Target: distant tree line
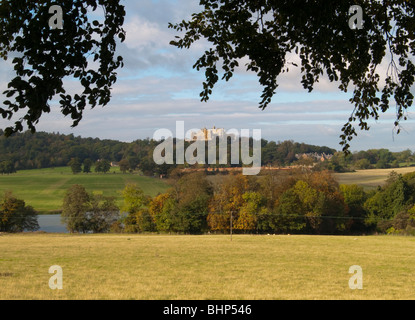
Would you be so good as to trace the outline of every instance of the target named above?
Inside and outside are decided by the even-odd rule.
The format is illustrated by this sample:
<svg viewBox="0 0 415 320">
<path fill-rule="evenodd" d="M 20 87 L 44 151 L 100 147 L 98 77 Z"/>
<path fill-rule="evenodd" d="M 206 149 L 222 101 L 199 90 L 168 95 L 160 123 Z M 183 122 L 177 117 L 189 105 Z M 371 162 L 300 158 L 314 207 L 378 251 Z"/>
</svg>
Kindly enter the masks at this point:
<svg viewBox="0 0 415 320">
<path fill-rule="evenodd" d="M 324 162 L 317 164 L 320 168 L 338 172 L 344 172 L 356 170 L 373 169 L 377 169 L 398 168 L 402 166 L 415 166 L 415 153 L 408 149 L 400 152 L 392 152 L 385 148 L 381 149 L 372 149 L 365 151 L 360 151 L 352 153 L 346 156 L 343 152 L 336 152 L 328 162 Z"/>
<path fill-rule="evenodd" d="M 157 165 L 153 159 L 153 151 L 160 142 L 150 139 L 139 139 L 130 143 L 111 140 L 101 140 L 97 138 L 84 138 L 55 133 L 38 132 L 34 134 L 28 131 L 23 133 L 17 133 L 8 138 L 4 138 L 2 130 L 0 130 L 0 163 L 5 162 L 16 170 L 66 166 L 70 166 L 74 173 L 89 172 L 100 162 L 98 166 L 98 172 L 106 172 L 105 166 L 100 168 L 103 164 L 114 162 L 118 164 L 122 172 L 127 172 L 139 170 L 144 174 L 150 176 L 162 174 L 166 175 L 176 168 L 185 166 L 169 165 Z M 290 141 L 278 142 L 263 140 L 261 141 L 262 155 L 262 165 L 289 165 L 296 161 L 295 154 L 312 152 L 332 154 L 337 151 L 326 147 L 314 146 Z M 209 167 L 228 167 L 228 165 L 212 165 Z M 185 141 L 185 149 L 192 143 Z M 174 140 L 174 150 L 176 146 L 176 140 Z M 241 164 L 229 166 L 241 166 Z"/>
<path fill-rule="evenodd" d="M 151 176 L 170 175 L 176 168 L 187 168 L 191 167 L 220 169 L 226 167 L 241 167 L 242 163 L 230 165 L 217 164 L 207 165 L 157 165 L 153 159 L 153 151 L 160 142 L 150 139 L 139 139 L 129 143 L 112 140 L 101 140 L 97 138 L 84 138 L 61 134 L 40 132 L 33 134 L 29 132 L 17 133 L 6 139 L 0 129 L 0 174 L 10 174 L 17 170 L 66 166 L 70 166 L 74 173 L 109 172 L 111 162 L 116 163 L 123 173 L 138 171 L 145 175 Z M 402 166 L 415 165 L 415 156 L 412 151 L 392 152 L 386 149 L 376 149 L 356 152 L 347 156 L 343 153 L 327 147 L 310 145 L 289 140 L 276 142 L 261 139 L 261 166 L 279 167 L 297 165 L 313 166 L 317 169 L 341 172 L 359 169 L 382 168 L 392 168 Z M 313 154 L 330 155 L 329 159 L 322 161 L 316 158 L 299 157 L 299 155 Z M 185 149 L 192 143 L 185 141 Z M 230 159 L 230 145 L 228 151 L 228 159 Z M 174 139 L 174 151 L 177 143 Z"/>
<path fill-rule="evenodd" d="M 245 176 L 240 174 L 232 174 L 225 176 L 207 176 L 202 172 L 183 174 L 175 170 L 171 190 L 153 197 L 147 195 L 135 184 L 127 185 L 123 191 L 124 205 L 118 209 L 112 200 L 89 195 L 82 186 L 73 186 L 68 192 L 64 201 L 63 218 L 71 232 L 116 232 L 139 233 L 149 232 L 190 234 L 215 233 L 232 233 L 245 233 L 266 234 L 270 233 L 325 234 L 370 234 L 375 232 L 388 233 L 415 234 L 415 172 L 404 176 L 392 173 L 384 187 L 368 192 L 358 185 L 339 185 L 328 171 L 312 171 L 303 169 L 280 172 L 272 172 L 260 177 Z"/>
<path fill-rule="evenodd" d="M 46 168 L 52 167 L 67 166 L 71 159 L 76 158 L 82 163 L 88 158 L 94 163 L 100 159 L 105 159 L 109 161 L 120 161 L 128 147 L 128 143 L 121 142 L 113 140 L 101 140 L 97 138 L 86 138 L 76 137 L 72 134 L 68 135 L 57 133 L 52 133 L 38 132 L 34 134 L 28 131 L 27 132 L 14 134 L 7 138 L 3 136 L 3 132 L 0 128 L 0 161 L 10 161 L 16 170 Z"/>
</svg>

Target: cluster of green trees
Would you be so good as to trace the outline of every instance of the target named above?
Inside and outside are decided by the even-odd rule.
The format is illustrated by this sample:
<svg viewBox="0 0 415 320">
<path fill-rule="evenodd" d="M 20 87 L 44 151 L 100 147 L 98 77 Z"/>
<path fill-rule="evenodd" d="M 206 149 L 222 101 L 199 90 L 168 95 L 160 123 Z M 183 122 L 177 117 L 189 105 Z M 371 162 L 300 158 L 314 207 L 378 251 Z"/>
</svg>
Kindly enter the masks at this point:
<svg viewBox="0 0 415 320">
<path fill-rule="evenodd" d="M 342 172 L 366 169 L 374 169 L 397 168 L 404 166 L 415 166 L 415 153 L 408 149 L 400 152 L 392 152 L 387 149 L 368 149 L 370 150 L 356 152 L 346 155 L 342 152 L 336 152 L 330 160 L 330 161 L 323 163 L 319 163 L 319 168 L 328 169 L 337 172 Z"/>
<path fill-rule="evenodd" d="M 415 235 L 415 172 L 410 173 L 403 175 L 392 172 L 389 177 L 386 184 L 374 191 L 370 192 L 367 196 L 367 200 L 364 205 L 367 216 L 366 222 L 377 227 L 380 232 L 393 233 L 402 233 Z"/>
<path fill-rule="evenodd" d="M 288 166 L 294 164 L 299 160 L 295 155 L 302 154 L 307 154 L 312 153 L 332 155 L 337 152 L 336 150 L 325 146 L 316 146 L 303 143 L 293 142 L 295 141 L 290 140 L 274 142 L 275 141 L 268 141 L 263 139 L 261 144 L 262 152 L 261 157 L 262 165 L 283 166 Z"/>
<path fill-rule="evenodd" d="M 6 192 L 0 199 L 0 232 L 21 232 L 25 230 L 30 231 L 35 231 L 39 229 L 36 212 L 31 206 L 27 206 L 23 200 L 18 199 L 10 192 Z"/>
<path fill-rule="evenodd" d="M 212 232 L 227 233 L 231 231 L 237 233 L 294 233 L 317 234 L 365 234 L 374 232 L 415 234 L 415 173 L 405 175 L 391 174 L 385 186 L 366 193 L 362 187 L 355 185 L 340 185 L 328 171 L 292 170 L 281 172 L 271 172 L 267 175 L 256 177 L 233 174 L 225 176 L 207 176 L 201 172 L 186 174 L 175 171 L 172 186 L 167 192 L 153 197 L 148 196 L 135 184 L 127 185 L 123 191 L 124 204 L 119 210 L 123 214 L 118 214 L 118 209 L 112 200 L 88 194 L 82 186 L 73 186 L 65 196 L 63 218 L 71 232 L 124 232 L 133 233 L 152 232 L 198 234 Z"/>
<path fill-rule="evenodd" d="M 0 128 L 0 161 L 10 161 L 16 170 L 45 168 L 52 167 L 67 166 L 71 159 L 78 158 L 81 164 L 88 158 L 94 163 L 100 159 L 105 159 L 109 161 L 117 161 L 121 160 L 128 147 L 128 143 L 121 142 L 113 140 L 101 140 L 97 138 L 86 138 L 76 137 L 72 134 L 68 135 L 57 133 L 52 133 L 38 132 L 33 135 L 30 131 L 14 134 L 7 138 L 3 136 L 3 132 Z"/>
<path fill-rule="evenodd" d="M 100 233 L 108 232 L 113 224 L 119 220 L 119 209 L 115 202 L 115 197 L 107 197 L 100 195 L 95 195 L 91 193 L 88 193 L 84 187 L 80 185 L 73 185 L 66 193 L 63 202 L 63 208 L 61 216 L 62 221 L 70 233 L 74 232 L 87 233 L 87 232 Z"/>
<path fill-rule="evenodd" d="M 16 170 L 12 162 L 10 161 L 3 161 L 1 162 L 0 163 L 0 173 L 3 174 L 11 174 L 16 172 Z"/>
<path fill-rule="evenodd" d="M 71 169 L 74 175 L 81 172 L 86 173 L 90 173 L 92 169 L 92 164 L 95 167 L 94 171 L 100 173 L 106 173 L 110 171 L 111 167 L 111 163 L 107 160 L 103 159 L 104 160 L 97 160 L 94 164 L 91 159 L 87 158 L 81 163 L 80 159 L 78 158 L 72 158 L 68 165 Z"/>
</svg>

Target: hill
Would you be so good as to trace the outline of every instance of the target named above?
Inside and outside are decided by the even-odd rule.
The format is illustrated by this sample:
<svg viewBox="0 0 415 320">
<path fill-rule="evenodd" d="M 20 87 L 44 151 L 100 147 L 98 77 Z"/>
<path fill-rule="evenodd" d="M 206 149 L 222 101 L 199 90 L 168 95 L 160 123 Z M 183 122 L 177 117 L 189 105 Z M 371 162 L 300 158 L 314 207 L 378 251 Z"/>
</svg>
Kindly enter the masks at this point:
<svg viewBox="0 0 415 320">
<path fill-rule="evenodd" d="M 2 129 L 0 132 L 0 163 L 8 162 L 15 170 L 36 169 L 67 166 L 71 159 L 77 158 L 81 164 L 87 159 L 93 162 L 103 159 L 113 162 L 123 162 L 131 170 L 139 170 L 146 175 L 152 175 L 166 174 L 174 165 L 157 166 L 153 160 L 153 151 L 160 142 L 150 139 L 139 139 L 129 143 L 113 140 L 103 140 L 96 138 L 88 138 L 76 137 L 72 134 L 68 135 L 57 133 L 38 132 L 34 134 L 28 131 L 23 133 L 17 133 L 8 138 L 4 137 Z M 305 154 L 323 154 L 332 155 L 337 151 L 327 147 L 309 145 L 292 141 L 275 142 L 261 139 L 262 155 L 262 165 L 289 165 L 298 160 L 298 155 Z M 186 148 L 192 142 L 185 142 Z"/>
<path fill-rule="evenodd" d="M 125 142 L 114 140 L 103 140 L 96 138 L 85 138 L 78 136 L 55 133 L 38 132 L 34 134 L 30 132 L 18 133 L 8 138 L 4 137 L 2 129 L 0 131 L 0 173 L 11 173 L 17 170 L 50 168 L 67 166 L 72 159 L 77 159 L 81 164 L 86 161 L 93 164 L 99 160 L 106 160 L 113 163 L 119 163 L 125 171 L 140 171 L 143 175 L 151 176 L 168 175 L 172 169 L 184 166 L 172 165 L 156 165 L 153 159 L 153 151 L 160 142 L 150 139 L 138 139 L 132 142 Z M 399 152 L 392 152 L 386 149 L 373 149 L 355 152 L 347 156 L 343 153 L 329 147 L 312 145 L 296 142 L 291 140 L 274 142 L 261 139 L 261 166 L 282 167 L 296 165 L 317 165 L 315 169 L 322 170 L 326 169 L 336 172 L 346 172 L 355 170 L 396 168 L 415 165 L 415 155 L 410 149 Z M 228 165 L 207 165 L 213 169 L 229 167 Z M 231 167 L 241 167 L 242 163 L 231 165 Z M 231 149 L 229 145 L 228 150 L 228 158 L 230 163 L 230 153 Z M 186 150 L 191 143 L 187 141 L 185 145 Z"/>
</svg>

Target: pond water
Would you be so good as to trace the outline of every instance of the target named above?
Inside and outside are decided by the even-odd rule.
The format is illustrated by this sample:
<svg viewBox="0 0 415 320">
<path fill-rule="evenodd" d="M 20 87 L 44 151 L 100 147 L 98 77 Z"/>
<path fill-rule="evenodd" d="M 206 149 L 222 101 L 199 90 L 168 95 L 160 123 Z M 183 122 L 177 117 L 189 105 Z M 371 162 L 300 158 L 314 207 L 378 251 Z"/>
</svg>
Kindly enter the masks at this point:
<svg viewBox="0 0 415 320">
<path fill-rule="evenodd" d="M 68 231 L 65 226 L 65 225 L 61 223 L 61 215 L 59 214 L 54 214 L 52 215 L 38 215 L 38 221 L 39 227 L 40 227 L 38 231 L 43 231 L 53 233 L 68 233 Z"/>
</svg>

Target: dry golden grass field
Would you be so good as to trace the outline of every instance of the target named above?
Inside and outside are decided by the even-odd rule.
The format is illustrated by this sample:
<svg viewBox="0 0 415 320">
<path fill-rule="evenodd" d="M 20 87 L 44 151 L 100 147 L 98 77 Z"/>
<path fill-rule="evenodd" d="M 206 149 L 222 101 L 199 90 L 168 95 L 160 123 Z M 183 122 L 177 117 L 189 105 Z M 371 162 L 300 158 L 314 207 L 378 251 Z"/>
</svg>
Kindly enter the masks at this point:
<svg viewBox="0 0 415 320">
<path fill-rule="evenodd" d="M 404 168 L 382 169 L 377 169 L 357 170 L 354 172 L 342 173 L 338 173 L 334 174 L 340 184 L 355 184 L 363 186 L 367 190 L 373 189 L 384 184 L 389 174 L 393 171 L 399 174 L 403 175 L 407 173 L 415 172 L 415 167 L 402 167 Z"/>
<path fill-rule="evenodd" d="M 0 234 L 0 299 L 63 299 L 85 300 L 90 299 L 108 300 L 133 299 L 144 300 L 207 299 L 236 300 L 321 299 L 325 300 L 340 299 L 415 299 L 415 238 L 398 236 L 317 236 L 295 235 L 234 235 L 232 241 L 225 235 L 182 236 L 178 235 L 82 235 L 25 233 L 25 234 Z M 353 265 L 359 265 L 362 269 L 363 289 L 349 289 L 349 267 Z M 52 290 L 49 286 L 49 280 L 53 275 L 48 272 L 51 265 L 61 266 L 63 273 L 62 278 L 63 288 Z"/>
</svg>

